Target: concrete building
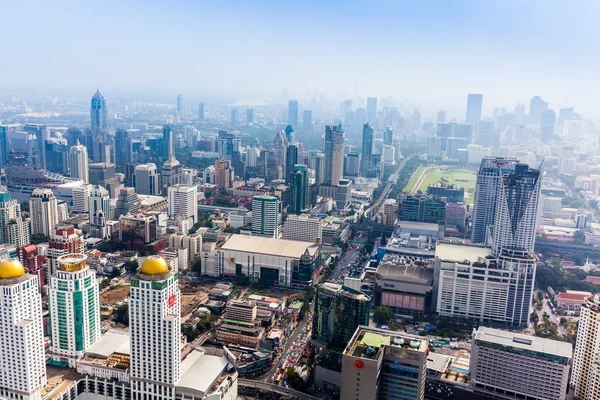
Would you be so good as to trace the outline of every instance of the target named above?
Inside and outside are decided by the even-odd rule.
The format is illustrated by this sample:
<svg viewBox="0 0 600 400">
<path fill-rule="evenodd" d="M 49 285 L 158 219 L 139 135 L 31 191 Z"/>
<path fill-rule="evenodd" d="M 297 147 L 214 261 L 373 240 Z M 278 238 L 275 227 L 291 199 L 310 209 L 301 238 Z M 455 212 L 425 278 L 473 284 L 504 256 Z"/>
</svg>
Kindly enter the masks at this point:
<svg viewBox="0 0 600 400">
<path fill-rule="evenodd" d="M 291 199 L 290 206 L 288 210 L 289 214 L 300 214 L 304 212 L 307 212 L 310 207 L 309 182 L 308 181 L 308 168 L 302 164 L 296 164 L 290 176 L 290 183 Z"/>
<path fill-rule="evenodd" d="M 336 198 L 336 210 L 344 210 L 349 204 L 351 200 L 352 196 L 352 181 L 345 179 L 340 179 L 337 185 L 335 193 L 336 195 L 335 200 Z"/>
<path fill-rule="evenodd" d="M 274 196 L 254 196 L 252 202 L 252 232 L 253 236 L 258 236 L 274 238 L 281 238 L 281 224 L 280 201 L 278 197 Z"/>
<path fill-rule="evenodd" d="M 30 201 L 31 233 L 34 234 L 40 234 L 46 236 L 50 236 L 54 230 L 59 221 L 58 216 L 58 209 L 57 200 L 51 189 L 39 188 L 33 191 Z"/>
<path fill-rule="evenodd" d="M 42 315 L 42 303 L 37 276 L 28 274 L 21 263 L 16 259 L 0 261 L 0 301 L 3 305 L 0 309 L 0 340 L 2 347 L 0 354 L 0 364 L 2 368 L 0 374 L 0 397 L 12 400 L 42 400 L 41 391 L 46 385 L 46 363 L 44 347 L 44 335 Z"/>
<path fill-rule="evenodd" d="M 384 224 L 388 226 L 394 226 L 396 220 L 398 215 L 398 203 L 396 199 L 386 199 L 383 206 L 383 213 L 385 217 L 385 221 Z"/>
<path fill-rule="evenodd" d="M 365 177 L 371 177 L 371 172 L 372 162 L 371 158 L 373 153 L 374 143 L 374 131 L 371 123 L 374 123 L 376 121 L 369 121 L 370 123 L 364 124 L 363 129 L 362 141 L 361 164 L 361 175 Z"/>
<path fill-rule="evenodd" d="M 428 343 L 424 338 L 381 329 L 359 326 L 344 351 L 342 357 L 341 392 L 340 399 L 369 399 L 382 400 L 386 399 L 419 400 L 424 400 Z"/>
<path fill-rule="evenodd" d="M 161 195 L 167 196 L 168 190 L 169 187 L 181 184 L 182 172 L 181 173 L 182 167 L 178 160 L 176 160 L 175 156 L 171 156 L 163 165 L 160 175 L 161 179 Z"/>
<path fill-rule="evenodd" d="M 86 183 L 90 182 L 89 181 L 89 159 L 88 155 L 87 148 L 79 143 L 78 139 L 76 145 L 70 148 L 69 152 L 70 170 L 70 176 Z"/>
<path fill-rule="evenodd" d="M 467 107 L 466 112 L 465 123 L 469 125 L 476 126 L 478 121 L 481 119 L 482 112 L 483 94 L 469 94 L 467 101 Z"/>
<path fill-rule="evenodd" d="M 88 203 L 89 223 L 92 225 L 96 225 L 94 218 L 98 217 L 99 214 L 102 214 L 106 219 L 110 219 L 111 214 L 110 203 L 110 197 L 108 191 L 100 185 L 96 185 L 91 187 L 89 192 Z"/>
<path fill-rule="evenodd" d="M 249 300 L 232 300 L 227 303 L 226 310 L 225 318 L 229 320 L 246 322 L 251 323 L 257 318 L 257 306 L 255 301 Z"/>
<path fill-rule="evenodd" d="M 139 194 L 159 196 L 160 194 L 159 177 L 157 173 L 157 169 L 155 164 L 150 163 L 148 164 L 141 164 L 136 166 L 134 176 L 133 178 L 135 191 Z"/>
<path fill-rule="evenodd" d="M 316 217 L 312 217 L 307 214 L 301 214 L 299 215 L 289 215 L 283 227 L 283 240 L 289 240 L 300 241 L 312 243 L 321 243 L 322 237 L 322 220 Z"/>
<path fill-rule="evenodd" d="M 72 193 L 73 203 L 72 212 L 75 214 L 87 214 L 89 211 L 89 196 L 90 190 L 92 186 L 88 184 L 83 185 L 79 186 L 72 189 Z"/>
<path fill-rule="evenodd" d="M 569 343 L 484 327 L 480 327 L 473 332 L 469 370 L 472 385 L 508 397 L 536 400 L 544 400 L 551 399 L 566 400 L 572 349 Z"/>
<path fill-rule="evenodd" d="M 52 330 L 50 350 L 55 361 L 67 361 L 71 367 L 75 367 L 77 359 L 83 358 L 86 349 L 98 341 L 101 335 L 99 287 L 95 272 L 86 265 L 86 256 L 82 254 L 66 254 L 57 259 L 59 266 L 49 278 L 48 291 L 48 305 Z"/>
<path fill-rule="evenodd" d="M 191 186 L 178 185 L 174 186 L 169 186 L 168 191 L 168 212 L 170 217 L 174 218 L 178 217 L 191 218 L 195 224 L 198 220 L 198 211 L 197 190 L 197 186 Z"/>
<path fill-rule="evenodd" d="M 0 192 L 0 243 L 4 243 L 13 244 L 18 247 L 26 245 L 30 243 L 30 221 L 23 219 L 20 205 L 16 199 L 11 199 L 10 192 Z"/>
<path fill-rule="evenodd" d="M 337 186 L 343 175 L 343 150 L 345 137 L 344 136 L 344 130 L 340 122 L 339 126 L 326 125 L 325 140 L 325 150 L 324 173 L 324 184 L 331 186 Z"/>
<path fill-rule="evenodd" d="M 118 196 L 115 209 L 114 218 L 117 219 L 122 215 L 125 215 L 137 212 L 140 208 L 140 201 L 136 193 L 134 188 L 129 187 L 121 188 Z"/>
<path fill-rule="evenodd" d="M 58 259 L 62 256 L 69 254 L 83 254 L 85 249 L 85 244 L 82 237 L 78 231 L 76 231 L 73 225 L 58 225 L 55 229 L 48 243 L 48 248 L 46 249 L 47 269 L 49 275 L 54 275 L 59 268 L 59 263 Z"/>
<path fill-rule="evenodd" d="M 128 242 L 151 243 L 157 238 L 157 218 L 153 215 L 147 215 L 139 212 L 138 214 L 122 216 L 119 219 L 120 228 L 119 235 L 119 240 L 122 242 Z"/>
<path fill-rule="evenodd" d="M 575 398 L 583 400 L 595 400 L 600 399 L 600 295 L 596 295 L 588 298 L 581 308 L 581 316 L 579 323 L 573 361 L 573 369 L 571 379 L 571 384 L 575 389 Z"/>
</svg>

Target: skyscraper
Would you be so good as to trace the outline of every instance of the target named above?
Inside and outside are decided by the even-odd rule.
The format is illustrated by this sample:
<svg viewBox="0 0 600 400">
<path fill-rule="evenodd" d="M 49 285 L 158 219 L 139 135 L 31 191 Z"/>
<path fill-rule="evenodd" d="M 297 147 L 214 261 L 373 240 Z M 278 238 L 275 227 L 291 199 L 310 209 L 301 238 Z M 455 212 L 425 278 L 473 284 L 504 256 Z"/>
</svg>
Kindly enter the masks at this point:
<svg viewBox="0 0 600 400">
<path fill-rule="evenodd" d="M 77 140 L 76 145 L 70 148 L 69 154 L 70 164 L 70 176 L 79 180 L 81 180 L 85 183 L 89 183 L 89 166 L 88 164 L 89 160 L 88 155 L 87 148 L 79 143 L 79 140 Z"/>
<path fill-rule="evenodd" d="M 46 250 L 47 265 L 48 275 L 53 275 L 59 269 L 59 263 L 58 259 L 62 256 L 69 254 L 82 254 L 85 250 L 85 245 L 83 239 L 75 229 L 73 225 L 58 225 L 55 229 L 48 243 L 48 247 Z"/>
<path fill-rule="evenodd" d="M 473 206 L 472 231 L 472 242 L 477 243 L 487 243 L 488 233 L 488 227 L 494 224 L 495 208 L 499 182 L 500 178 L 506 174 L 513 172 L 518 161 L 515 159 L 509 159 L 494 157 L 484 157 L 481 162 L 477 177 L 476 185 L 475 198 Z"/>
<path fill-rule="evenodd" d="M 96 220 L 99 216 L 103 216 L 106 220 L 110 219 L 111 214 L 110 207 L 110 199 L 109 192 L 103 187 L 99 185 L 93 185 L 90 190 L 88 201 L 89 219 L 89 223 L 93 225 L 98 225 Z"/>
<path fill-rule="evenodd" d="M 337 186 L 337 185 L 342 177 L 343 167 L 343 150 L 345 137 L 344 136 L 344 130 L 340 122 L 339 126 L 334 126 L 330 125 L 326 126 L 325 139 L 325 158 L 324 181 L 325 184 L 331 186 Z"/>
<path fill-rule="evenodd" d="M 162 196 L 167 196 L 168 188 L 171 186 L 177 185 L 181 183 L 181 165 L 177 159 L 172 155 L 163 165 L 160 176 L 161 178 Z"/>
<path fill-rule="evenodd" d="M 585 300 L 584 304 L 581 308 L 581 315 L 577 332 L 577 337 L 573 361 L 573 366 L 571 380 L 571 384 L 575 389 L 575 399 L 596 400 L 600 394 L 598 390 L 600 383 L 600 295 L 595 295 Z"/>
<path fill-rule="evenodd" d="M 290 181 L 291 199 L 289 213 L 292 214 L 300 214 L 307 211 L 310 206 L 310 201 L 308 179 L 308 168 L 302 164 L 298 164 L 294 166 L 293 170 L 290 174 Z"/>
<path fill-rule="evenodd" d="M 312 110 L 304 110 L 303 113 L 303 123 L 302 130 L 305 132 L 312 132 Z"/>
<path fill-rule="evenodd" d="M 165 153 L 161 155 L 166 159 L 170 158 L 173 154 L 173 138 L 172 125 L 168 124 L 163 127 L 163 142 L 165 147 L 164 150 Z"/>
<path fill-rule="evenodd" d="M 253 110 L 252 108 L 248 108 L 247 110 L 246 108 L 246 123 L 248 123 L 249 124 L 254 122 L 254 115 Z"/>
<path fill-rule="evenodd" d="M 115 136 L 115 164 L 118 166 L 122 166 L 133 162 L 133 145 L 131 137 L 129 133 L 126 129 L 118 129 Z"/>
<path fill-rule="evenodd" d="M 232 108 L 231 111 L 231 118 L 230 116 L 231 124 L 232 126 L 236 126 L 238 124 L 239 120 L 239 114 L 238 116 L 239 110 L 236 108 Z"/>
<path fill-rule="evenodd" d="M 554 132 L 555 122 L 556 118 L 556 114 L 554 110 L 547 110 L 542 112 L 540 120 L 540 129 L 542 141 L 545 143 L 549 143 L 552 139 Z"/>
<path fill-rule="evenodd" d="M 180 93 L 177 97 L 177 115 L 183 118 L 185 114 L 185 106 L 183 97 Z"/>
<path fill-rule="evenodd" d="M 155 196 L 160 194 L 160 189 L 158 181 L 159 175 L 158 177 L 156 166 L 154 163 L 149 163 L 147 164 L 140 164 L 135 167 L 134 180 L 134 186 L 136 193 L 140 194 L 151 195 L 155 195 Z"/>
<path fill-rule="evenodd" d="M 383 144 L 386 145 L 393 146 L 394 138 L 394 133 L 392 128 L 391 127 L 387 127 L 383 135 Z"/>
<path fill-rule="evenodd" d="M 361 168 L 361 172 L 364 177 L 370 177 L 370 171 L 372 167 L 373 142 L 374 134 L 373 126 L 369 123 L 365 123 L 363 127 L 362 144 L 361 162 L 362 162 Z"/>
<path fill-rule="evenodd" d="M 32 234 L 40 234 L 46 236 L 50 236 L 54 231 L 55 226 L 58 224 L 58 209 L 57 200 L 52 191 L 52 190 L 44 188 L 38 188 L 33 191 L 29 202 L 30 206 L 31 228 Z"/>
<path fill-rule="evenodd" d="M 175 399 L 175 385 L 180 380 L 181 348 L 180 295 L 177 271 L 171 270 L 164 259 L 159 256 L 150 256 L 145 259 L 131 283 L 131 289 L 129 307 L 131 363 L 130 372 L 132 399 L 144 399 L 171 400 Z"/>
<path fill-rule="evenodd" d="M 301 164 L 301 159 L 302 148 L 300 143 L 295 142 L 289 144 L 286 150 L 285 175 L 285 180 L 286 184 L 290 185 L 290 177 L 294 169 L 296 164 Z"/>
<path fill-rule="evenodd" d="M 174 185 L 176 186 L 168 186 L 168 210 L 169 216 L 174 218 L 178 217 L 191 218 L 195 224 L 198 220 L 198 211 L 197 190 L 197 186 Z"/>
<path fill-rule="evenodd" d="M 100 162 L 104 161 L 109 162 L 111 161 L 104 159 L 104 154 L 105 137 L 108 131 L 107 122 L 107 113 L 106 102 L 104 98 L 100 93 L 98 89 L 92 98 L 91 103 L 90 116 L 91 114 L 91 135 L 93 139 L 93 143 L 92 154 L 96 162 Z"/>
<path fill-rule="evenodd" d="M 527 118 L 527 123 L 535 125 L 539 125 L 541 121 L 541 116 L 544 111 L 548 110 L 548 102 L 544 101 L 540 96 L 534 96 L 530 101 L 529 112 Z"/>
<path fill-rule="evenodd" d="M 42 314 L 42 304 L 38 277 L 27 273 L 21 263 L 16 259 L 0 261 L 0 304 L 4 305 L 0 309 L 0 340 L 2 347 L 0 354 L 0 396 L 7 399 L 36 400 L 41 400 L 41 391 L 46 385 L 46 362 L 44 346 L 44 334 Z"/>
<path fill-rule="evenodd" d="M 476 126 L 478 121 L 481 119 L 482 114 L 482 110 L 483 94 L 469 94 L 468 96 L 465 123 L 469 125 Z"/>
<path fill-rule="evenodd" d="M 140 201 L 134 188 L 128 187 L 124 187 L 120 189 L 120 191 L 117 200 L 115 210 L 115 219 L 118 219 L 121 215 L 125 215 L 130 214 L 137 212 L 140 208 Z"/>
<path fill-rule="evenodd" d="M 50 132 L 47 126 L 38 124 L 27 124 L 22 127 L 23 131 L 30 133 L 34 135 L 36 139 L 37 145 L 30 153 L 35 154 L 32 158 L 36 166 L 46 169 L 46 142 L 50 137 Z"/>
<path fill-rule="evenodd" d="M 315 177 L 315 184 L 318 185 L 324 183 L 325 157 L 323 153 L 317 153 L 311 153 L 308 159 L 309 164 L 308 167 L 314 171 Z"/>
<path fill-rule="evenodd" d="M 295 128 L 298 128 L 298 101 L 296 100 L 289 100 L 288 105 L 288 125 L 290 125 Z"/>
<path fill-rule="evenodd" d="M 367 100 L 367 111 L 366 109 L 367 117 L 367 122 L 368 122 L 374 125 L 376 123 L 377 111 L 377 97 L 368 97 Z"/>
<path fill-rule="evenodd" d="M 199 103 L 199 107 L 198 118 L 200 120 L 204 120 L 205 118 L 205 104 L 203 103 Z"/>
<path fill-rule="evenodd" d="M 281 228 L 280 201 L 278 197 L 264 195 L 266 196 L 254 196 L 252 202 L 252 236 L 259 236 L 275 238 L 281 238 Z"/>
<path fill-rule="evenodd" d="M 272 145 L 272 148 L 274 152 L 277 167 L 283 168 L 285 173 L 286 158 L 287 148 L 289 144 L 285 131 L 282 130 L 277 133 Z"/>
<path fill-rule="evenodd" d="M 87 348 L 97 342 L 101 336 L 99 287 L 95 272 L 86 265 L 86 256 L 82 254 L 67 254 L 58 258 L 58 269 L 49 277 L 48 292 L 48 306 L 50 315 L 51 331 L 51 349 L 52 356 L 59 360 L 67 359 L 71 367 L 76 366 L 76 360 L 82 358 Z"/>
</svg>

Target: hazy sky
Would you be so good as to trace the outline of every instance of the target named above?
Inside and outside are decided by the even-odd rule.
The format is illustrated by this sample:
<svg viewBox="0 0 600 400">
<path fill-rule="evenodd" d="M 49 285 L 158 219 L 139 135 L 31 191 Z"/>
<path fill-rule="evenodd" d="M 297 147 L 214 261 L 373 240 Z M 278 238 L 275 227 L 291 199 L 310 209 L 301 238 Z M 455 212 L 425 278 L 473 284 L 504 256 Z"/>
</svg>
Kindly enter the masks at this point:
<svg viewBox="0 0 600 400">
<path fill-rule="evenodd" d="M 598 21 L 600 2 L 564 1 L 392 1 L 388 2 L 368 1 L 130 1 L 0 1 L 0 48 L 4 57 L 0 67 L 0 87 L 93 92 L 97 86 L 103 90 L 137 93 L 188 94 L 193 97 L 226 96 L 252 98 L 277 95 L 281 88 L 288 88 L 293 97 L 306 98 L 313 89 L 323 90 L 330 97 L 344 98 L 354 94 L 411 98 L 421 101 L 464 104 L 468 92 L 485 94 L 484 109 L 493 105 L 513 107 L 517 101 L 526 102 L 534 95 L 540 95 L 555 107 L 562 106 L 565 98 L 588 116 L 598 116 L 597 97 L 600 90 L 600 28 Z"/>
</svg>

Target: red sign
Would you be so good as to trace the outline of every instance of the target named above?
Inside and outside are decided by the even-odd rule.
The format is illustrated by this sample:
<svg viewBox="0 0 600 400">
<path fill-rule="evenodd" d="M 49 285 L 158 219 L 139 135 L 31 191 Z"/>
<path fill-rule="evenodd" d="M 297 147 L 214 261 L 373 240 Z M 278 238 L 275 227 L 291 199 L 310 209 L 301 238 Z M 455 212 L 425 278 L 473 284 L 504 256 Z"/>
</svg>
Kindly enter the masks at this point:
<svg viewBox="0 0 600 400">
<path fill-rule="evenodd" d="M 357 360 L 354 365 L 358 369 L 362 369 L 364 367 L 364 363 L 360 360 Z"/>
<path fill-rule="evenodd" d="M 168 298 L 168 308 L 172 308 L 175 304 L 176 300 L 176 295 L 174 294 Z"/>
</svg>

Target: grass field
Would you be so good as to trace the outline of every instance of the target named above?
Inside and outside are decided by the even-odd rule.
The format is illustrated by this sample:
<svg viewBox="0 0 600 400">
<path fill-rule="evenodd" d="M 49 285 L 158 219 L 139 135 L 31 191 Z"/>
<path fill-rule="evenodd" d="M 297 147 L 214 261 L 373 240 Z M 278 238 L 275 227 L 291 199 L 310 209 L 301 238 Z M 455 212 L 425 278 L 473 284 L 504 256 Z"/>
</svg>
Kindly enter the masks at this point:
<svg viewBox="0 0 600 400">
<path fill-rule="evenodd" d="M 415 172 L 404 190 L 414 192 L 420 190 L 425 193 L 429 185 L 441 182 L 449 184 L 453 184 L 457 186 L 465 189 L 465 204 L 472 204 L 474 199 L 474 194 L 476 183 L 476 174 L 464 168 L 458 168 L 450 166 L 429 166 L 420 184 L 417 188 L 418 180 L 425 167 L 420 167 Z"/>
</svg>

